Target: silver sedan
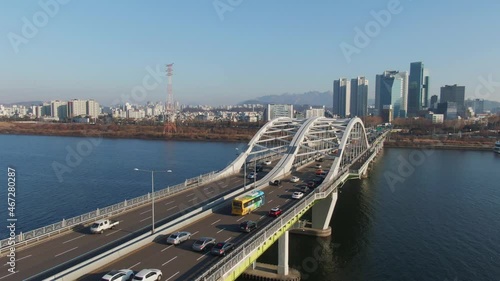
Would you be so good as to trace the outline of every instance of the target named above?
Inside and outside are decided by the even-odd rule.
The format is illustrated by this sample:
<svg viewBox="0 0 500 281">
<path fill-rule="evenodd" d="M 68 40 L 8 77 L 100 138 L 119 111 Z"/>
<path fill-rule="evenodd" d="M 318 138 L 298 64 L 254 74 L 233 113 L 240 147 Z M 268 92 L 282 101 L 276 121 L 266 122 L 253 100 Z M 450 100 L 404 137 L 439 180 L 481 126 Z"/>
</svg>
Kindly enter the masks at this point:
<svg viewBox="0 0 500 281">
<path fill-rule="evenodd" d="M 167 239 L 167 243 L 170 244 L 177 245 L 181 243 L 190 239 L 192 234 L 190 232 L 186 232 L 185 231 L 181 232 L 177 232 L 170 235 Z"/>
</svg>

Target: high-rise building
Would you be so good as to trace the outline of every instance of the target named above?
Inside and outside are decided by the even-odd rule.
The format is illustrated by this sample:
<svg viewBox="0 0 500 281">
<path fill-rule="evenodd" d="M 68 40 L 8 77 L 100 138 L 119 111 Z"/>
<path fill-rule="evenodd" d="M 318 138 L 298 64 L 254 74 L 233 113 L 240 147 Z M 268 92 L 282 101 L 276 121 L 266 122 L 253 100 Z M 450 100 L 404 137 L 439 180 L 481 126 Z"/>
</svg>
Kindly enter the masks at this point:
<svg viewBox="0 0 500 281">
<path fill-rule="evenodd" d="M 266 111 L 266 121 L 268 121 L 278 117 L 287 117 L 292 118 L 294 117 L 293 106 L 292 104 L 268 104 Z"/>
<path fill-rule="evenodd" d="M 68 101 L 68 117 L 72 118 L 75 117 L 83 115 L 87 115 L 87 104 L 86 106 L 87 101 L 85 100 L 74 99 L 70 101 Z"/>
<path fill-rule="evenodd" d="M 476 114 L 483 114 L 485 113 L 484 108 L 484 99 L 475 99 L 473 102 L 473 109 Z"/>
<path fill-rule="evenodd" d="M 309 109 L 306 109 L 305 114 L 305 118 L 316 117 L 324 117 L 325 115 L 325 108 L 314 108 L 310 107 Z"/>
<path fill-rule="evenodd" d="M 87 100 L 86 103 L 86 114 L 91 117 L 96 119 L 101 112 L 101 111 L 99 103 L 94 100 Z"/>
<path fill-rule="evenodd" d="M 59 120 L 63 120 L 67 118 L 67 111 L 68 113 L 67 106 L 67 102 L 64 101 L 54 100 L 55 101 L 51 101 L 51 116 L 53 117 L 57 117 Z"/>
<path fill-rule="evenodd" d="M 440 103 L 452 102 L 456 103 L 457 113 L 460 117 L 465 117 L 465 102 L 464 104 L 465 96 L 465 86 L 457 86 L 457 84 L 453 84 L 455 85 L 446 85 L 443 87 L 441 87 L 440 96 Z"/>
<path fill-rule="evenodd" d="M 333 114 L 342 117 L 342 118 L 350 116 L 351 94 L 350 81 L 344 77 L 334 81 L 333 90 Z"/>
<path fill-rule="evenodd" d="M 385 105 L 392 105 L 392 112 L 394 118 L 405 118 L 407 111 L 406 107 L 407 95 L 408 76 L 407 72 L 391 71 L 386 71 L 382 74 L 376 76 L 376 89 L 375 94 L 376 98 L 376 102 L 375 106 L 379 115 L 381 115 L 381 112 Z"/>
<path fill-rule="evenodd" d="M 435 109 L 437 108 L 438 98 L 438 96 L 437 95 L 433 95 L 432 97 L 431 95 L 430 104 L 430 108 Z"/>
<path fill-rule="evenodd" d="M 350 112 L 351 116 L 359 116 L 357 117 L 367 116 L 368 102 L 368 80 L 364 77 L 358 77 L 351 80 L 351 87 Z"/>
<path fill-rule="evenodd" d="M 408 91 L 408 115 L 413 117 L 418 115 L 420 111 L 428 107 L 429 80 L 429 75 L 422 62 L 414 62 L 410 64 L 410 69 Z"/>
<path fill-rule="evenodd" d="M 437 110 L 436 110 L 438 114 L 444 114 L 445 121 L 446 120 L 452 120 L 457 119 L 458 115 L 458 112 L 456 103 L 451 101 L 449 102 L 442 102 L 438 103 Z"/>
</svg>

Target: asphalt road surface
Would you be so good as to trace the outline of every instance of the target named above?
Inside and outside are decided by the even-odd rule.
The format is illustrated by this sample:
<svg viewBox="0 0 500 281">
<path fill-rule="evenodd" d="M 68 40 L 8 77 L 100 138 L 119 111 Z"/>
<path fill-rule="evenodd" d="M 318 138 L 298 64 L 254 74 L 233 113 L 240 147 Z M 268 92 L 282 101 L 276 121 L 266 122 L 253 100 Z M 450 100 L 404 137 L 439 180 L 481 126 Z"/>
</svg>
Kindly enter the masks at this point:
<svg viewBox="0 0 500 281">
<path fill-rule="evenodd" d="M 96 255 L 93 251 L 99 248 L 99 253 L 116 246 L 151 230 L 151 204 L 146 204 L 138 208 L 111 218 L 120 222 L 114 229 L 107 230 L 102 234 L 92 234 L 89 227 L 76 229 L 50 239 L 44 240 L 39 244 L 17 249 L 16 256 L 16 273 L 8 272 L 7 257 L 0 257 L 0 263 L 5 270 L 0 273 L 0 281 L 7 280 L 37 280 L 54 274 Z M 191 189 L 155 201 L 155 217 L 156 227 L 173 219 L 175 215 L 184 212 L 220 196 L 222 194 L 241 187 L 243 183 L 243 175 L 240 174 Z M 273 166 L 265 166 L 264 170 L 258 174 L 260 178 L 271 170 Z M 246 179 L 247 184 L 252 180 Z"/>
<path fill-rule="evenodd" d="M 242 233 L 239 229 L 239 224 L 244 221 L 249 220 L 257 221 L 259 228 L 277 218 L 268 217 L 268 211 L 275 206 L 285 210 L 296 204 L 297 200 L 291 198 L 293 191 L 300 191 L 304 183 L 316 177 L 316 164 L 320 164 L 324 167 L 329 167 L 333 164 L 331 159 L 323 162 L 315 162 L 282 180 L 281 186 L 270 186 L 263 189 L 266 197 L 266 203 L 260 208 L 245 216 L 231 216 L 231 202 L 227 202 L 225 207 L 214 213 L 178 231 L 187 231 L 193 234 L 191 239 L 182 243 L 178 246 L 168 245 L 166 241 L 167 236 L 160 236 L 152 243 L 113 263 L 104 266 L 96 271 L 81 277 L 79 280 L 98 280 L 108 272 L 114 269 L 131 269 L 137 272 L 148 267 L 162 270 L 162 280 L 170 281 L 175 280 L 192 280 L 210 267 L 217 261 L 218 257 L 211 255 L 209 251 L 203 253 L 191 251 L 192 244 L 199 238 L 205 236 L 214 237 L 217 242 L 227 241 L 234 243 L 236 247 L 250 237 L 256 231 L 249 233 Z M 297 183 L 289 182 L 290 176 L 298 176 L 301 180 Z"/>
</svg>

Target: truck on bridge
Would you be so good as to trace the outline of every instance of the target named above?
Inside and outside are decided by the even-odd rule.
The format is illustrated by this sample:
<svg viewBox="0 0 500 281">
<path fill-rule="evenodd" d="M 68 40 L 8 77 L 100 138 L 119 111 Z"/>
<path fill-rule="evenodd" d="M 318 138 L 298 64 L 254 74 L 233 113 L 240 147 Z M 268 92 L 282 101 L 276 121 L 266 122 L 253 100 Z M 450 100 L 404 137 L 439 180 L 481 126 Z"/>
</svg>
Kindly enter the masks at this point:
<svg viewBox="0 0 500 281">
<path fill-rule="evenodd" d="M 120 223 L 118 222 L 120 221 L 115 221 L 107 219 L 102 219 L 95 222 L 91 225 L 90 230 L 93 233 L 101 233 L 101 234 L 105 231 L 103 230 L 111 229 Z"/>
</svg>

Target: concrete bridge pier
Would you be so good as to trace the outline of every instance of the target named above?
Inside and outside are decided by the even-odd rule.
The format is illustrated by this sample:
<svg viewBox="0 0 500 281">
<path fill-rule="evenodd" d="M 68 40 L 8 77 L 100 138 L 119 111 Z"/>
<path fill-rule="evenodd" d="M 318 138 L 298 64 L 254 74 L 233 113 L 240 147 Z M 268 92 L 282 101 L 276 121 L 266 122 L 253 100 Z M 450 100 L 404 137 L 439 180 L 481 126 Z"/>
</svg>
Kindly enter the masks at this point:
<svg viewBox="0 0 500 281">
<path fill-rule="evenodd" d="M 338 193 L 333 191 L 330 195 L 323 199 L 316 202 L 312 209 L 312 222 L 311 227 L 302 227 L 293 229 L 290 231 L 294 234 L 298 234 L 311 236 L 322 237 L 326 237 L 331 236 L 332 229 L 329 225 L 338 197 Z"/>
<path fill-rule="evenodd" d="M 273 265 L 254 262 L 251 268 L 247 269 L 243 274 L 244 277 L 251 280 L 279 281 L 300 281 L 301 276 L 299 271 L 288 267 L 289 255 L 289 231 L 285 231 L 282 236 L 278 237 L 278 265 Z"/>
<path fill-rule="evenodd" d="M 290 260 L 288 258 L 289 252 L 288 246 L 289 242 L 289 231 L 285 231 L 283 235 L 278 239 L 278 274 L 281 275 L 288 275 L 289 273 L 288 261 Z"/>
</svg>

